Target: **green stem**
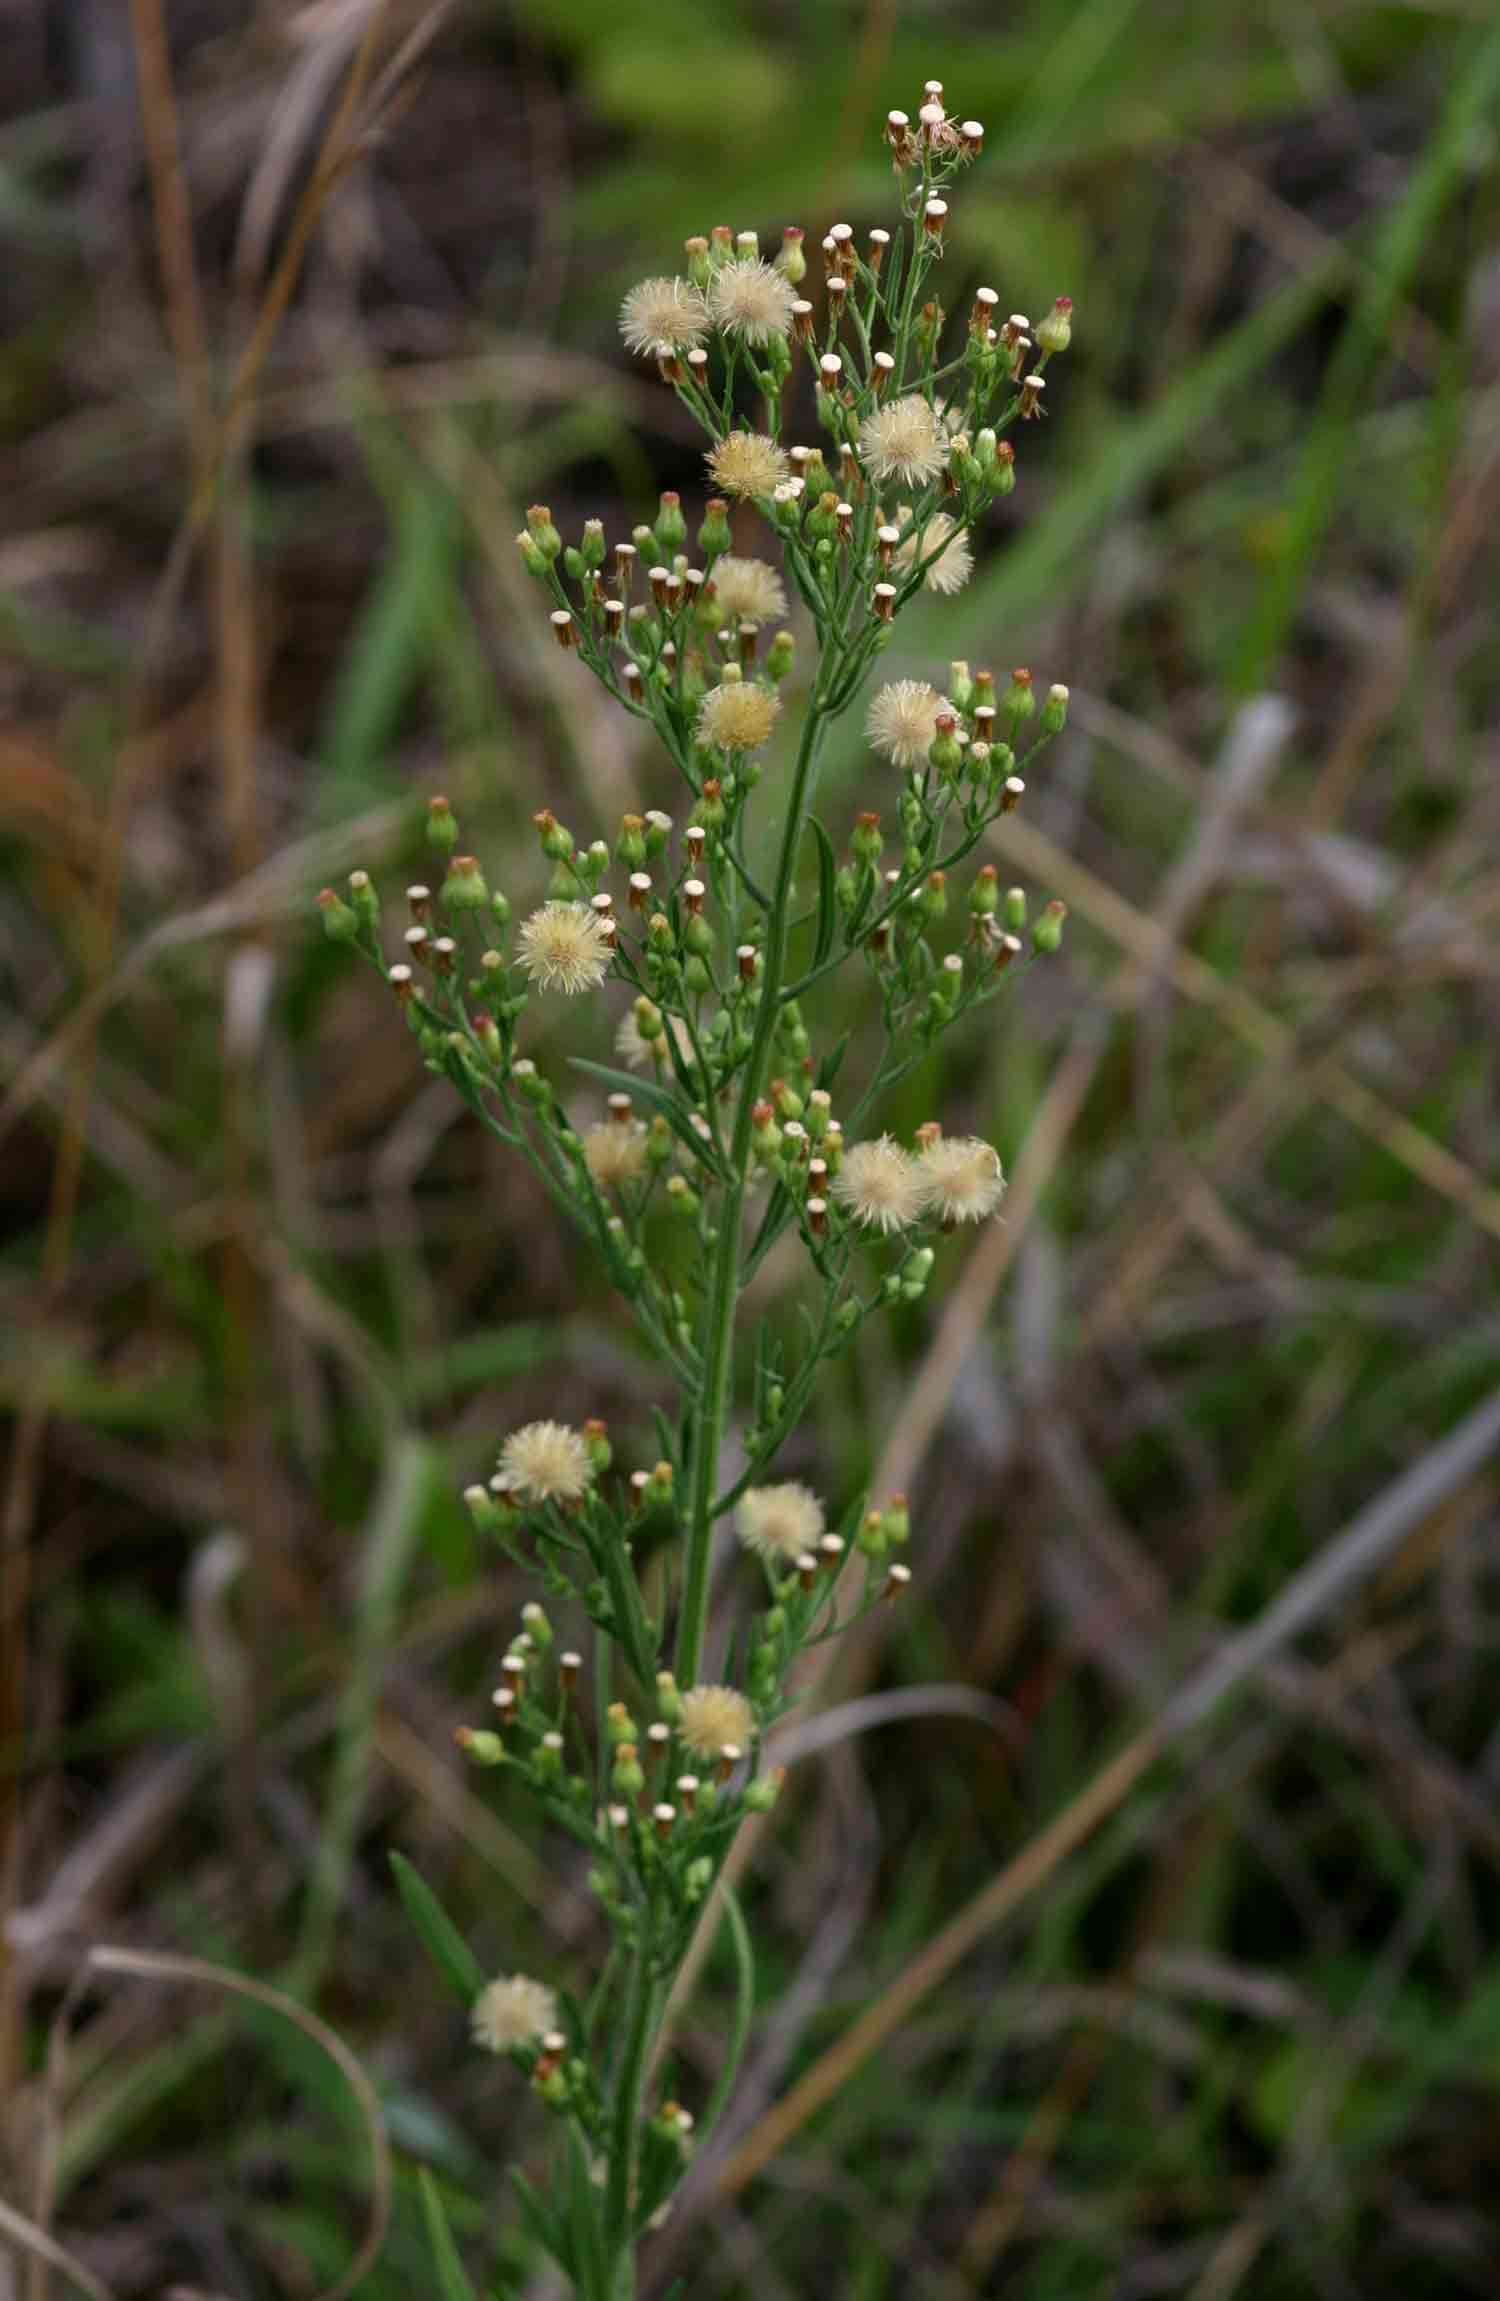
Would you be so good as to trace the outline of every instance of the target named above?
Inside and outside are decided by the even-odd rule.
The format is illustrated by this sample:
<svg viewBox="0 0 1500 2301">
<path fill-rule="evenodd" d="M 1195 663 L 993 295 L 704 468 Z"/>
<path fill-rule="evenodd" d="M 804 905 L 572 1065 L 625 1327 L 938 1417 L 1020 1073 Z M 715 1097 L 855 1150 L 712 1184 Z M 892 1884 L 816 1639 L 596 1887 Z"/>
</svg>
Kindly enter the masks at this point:
<svg viewBox="0 0 1500 2301">
<path fill-rule="evenodd" d="M 719 1207 L 719 1225 L 706 1300 L 702 1377 L 693 1437 L 686 1560 L 675 1656 L 676 1677 L 684 1687 L 696 1683 L 700 1668 L 708 1608 L 709 1572 L 720 1443 L 732 1388 L 735 1308 L 739 1286 L 742 1220 L 750 1159 L 754 1106 L 761 1093 L 778 1016 L 789 929 L 790 896 L 818 747 L 825 723 L 824 695 L 816 689 L 809 704 L 795 765 L 766 928 L 756 1025 L 743 1077 L 729 1157 L 730 1174 Z"/>
<path fill-rule="evenodd" d="M 649 2046 L 655 2030 L 660 1992 L 652 1975 L 650 1938 L 642 1938 L 632 1964 L 625 2036 L 614 2087 L 613 2120 L 605 2210 L 606 2241 L 611 2265 L 610 2288 L 614 2291 L 620 2264 L 629 2265 L 633 2255 L 632 2221 L 642 2095 Z M 632 2276 L 620 2290 L 633 2292 Z"/>
</svg>

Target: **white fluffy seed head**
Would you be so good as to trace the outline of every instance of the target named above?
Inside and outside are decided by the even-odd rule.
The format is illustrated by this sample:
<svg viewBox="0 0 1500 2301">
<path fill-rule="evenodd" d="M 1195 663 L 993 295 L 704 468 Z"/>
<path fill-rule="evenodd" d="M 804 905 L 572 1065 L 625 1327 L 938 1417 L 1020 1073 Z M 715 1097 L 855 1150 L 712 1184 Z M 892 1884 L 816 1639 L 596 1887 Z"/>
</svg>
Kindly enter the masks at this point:
<svg viewBox="0 0 1500 2301">
<path fill-rule="evenodd" d="M 751 680 L 717 685 L 702 698 L 696 729 L 698 742 L 726 750 L 755 751 L 770 739 L 781 707 L 775 692 Z"/>
<path fill-rule="evenodd" d="M 611 959 L 611 946 L 606 928 L 592 910 L 581 904 L 553 901 L 546 904 L 523 921 L 518 938 L 519 959 L 529 978 L 544 988 L 574 995 L 597 986 L 607 975 Z"/>
<path fill-rule="evenodd" d="M 500 1475 L 506 1490 L 532 1502 L 580 1500 L 592 1482 L 593 1470 L 586 1444 L 581 1434 L 569 1426 L 549 1419 L 524 1425 L 506 1437 L 499 1458 Z"/>
<path fill-rule="evenodd" d="M 910 770 L 922 766 L 935 735 L 937 714 L 951 708 L 943 697 L 927 683 L 908 679 L 886 684 L 872 698 L 865 727 L 872 746 L 899 768 Z"/>
<path fill-rule="evenodd" d="M 747 1548 L 768 1559 L 792 1560 L 820 1539 L 825 1523 L 821 1502 L 806 1485 L 794 1481 L 746 1490 L 736 1509 L 735 1522 L 738 1538 Z"/>
<path fill-rule="evenodd" d="M 711 282 L 708 299 L 709 315 L 716 326 L 750 344 L 762 348 L 775 336 L 788 333 L 796 291 L 783 272 L 754 255 L 722 266 Z"/>
<path fill-rule="evenodd" d="M 644 280 L 629 291 L 622 302 L 620 323 L 623 340 L 632 351 L 652 356 L 698 344 L 708 331 L 709 313 L 703 295 L 695 285 L 681 278 L 656 277 Z"/>
<path fill-rule="evenodd" d="M 717 605 L 726 625 L 747 620 L 761 626 L 784 618 L 789 608 L 783 583 L 776 569 L 760 559 L 729 554 L 715 562 L 712 577 Z"/>
<path fill-rule="evenodd" d="M 600 1189 L 617 1188 L 639 1180 L 647 1167 L 647 1133 L 643 1124 L 632 1120 L 623 1124 L 612 1120 L 589 1128 L 582 1137 L 582 1153 L 588 1173 Z"/>
<path fill-rule="evenodd" d="M 938 419 L 926 399 L 919 394 L 910 394 L 872 411 L 861 426 L 860 447 L 865 466 L 878 482 L 896 478 L 909 485 L 928 483 L 942 473 L 948 450 Z"/>
<path fill-rule="evenodd" d="M 522 1974 L 497 1978 L 484 1986 L 471 2008 L 471 2033 L 475 2042 L 492 2052 L 502 2053 L 555 2030 L 558 2006 L 553 1992 L 543 1984 Z"/>
<path fill-rule="evenodd" d="M 834 1195 L 856 1223 L 887 1235 L 910 1226 L 919 1216 L 923 1206 L 923 1188 L 916 1162 L 889 1135 L 849 1146 L 832 1186 Z"/>
<path fill-rule="evenodd" d="M 720 1684 L 694 1686 L 682 1694 L 680 1729 L 684 1744 L 701 1758 L 715 1759 L 727 1748 L 744 1749 L 753 1731 L 753 1713 L 743 1694 Z"/>
<path fill-rule="evenodd" d="M 947 515 L 937 511 L 895 551 L 893 566 L 903 574 L 909 574 L 917 566 L 925 563 L 924 581 L 926 589 L 941 595 L 952 595 L 963 588 L 972 572 L 973 558 L 967 532 Z M 896 515 L 903 528 L 910 519 L 910 506 L 902 506 Z"/>
<path fill-rule="evenodd" d="M 771 439 L 754 432 L 734 430 L 715 445 L 706 458 L 710 474 L 721 492 L 738 500 L 759 500 L 773 496 L 776 487 L 787 480 L 789 467 L 783 451 Z"/>
<path fill-rule="evenodd" d="M 992 1146 L 979 1137 L 939 1137 L 921 1151 L 916 1162 L 925 1208 L 947 1224 L 983 1221 L 996 1211 L 1006 1187 L 1000 1158 Z"/>
</svg>

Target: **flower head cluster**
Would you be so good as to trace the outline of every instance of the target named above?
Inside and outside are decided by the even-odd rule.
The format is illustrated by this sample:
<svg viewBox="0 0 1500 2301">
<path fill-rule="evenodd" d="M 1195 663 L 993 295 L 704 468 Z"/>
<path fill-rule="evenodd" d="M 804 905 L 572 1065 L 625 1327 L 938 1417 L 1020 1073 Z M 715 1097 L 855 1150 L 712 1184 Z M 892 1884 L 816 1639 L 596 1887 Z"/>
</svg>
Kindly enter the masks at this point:
<svg viewBox="0 0 1500 2301">
<path fill-rule="evenodd" d="M 582 1155 L 589 1175 L 600 1189 L 615 1189 L 639 1181 L 647 1170 L 647 1135 L 645 1127 L 637 1120 L 618 1121 L 612 1118 L 587 1129 L 582 1138 Z"/>
<path fill-rule="evenodd" d="M 478 1993 L 471 2010 L 471 2032 L 476 2043 L 498 2055 L 554 2031 L 558 2017 L 557 1999 L 549 1987 L 523 1974 L 495 1978 Z"/>
<path fill-rule="evenodd" d="M 726 624 L 733 625 L 744 620 L 761 626 L 784 618 L 788 610 L 786 591 L 777 570 L 760 559 L 726 554 L 714 564 L 712 580 L 718 610 Z"/>
<path fill-rule="evenodd" d="M 940 421 L 925 396 L 910 394 L 874 409 L 864 420 L 860 434 L 860 448 L 865 467 L 878 482 L 896 479 L 909 486 L 925 484 L 939 477 L 947 461 L 949 446 Z"/>
<path fill-rule="evenodd" d="M 755 682 L 741 681 L 714 686 L 704 697 L 700 708 L 696 731 L 699 742 L 727 750 L 755 751 L 763 746 L 771 737 L 780 709 L 779 697 L 770 689 Z"/>
<path fill-rule="evenodd" d="M 904 679 L 881 687 L 872 699 L 865 724 L 871 744 L 899 768 L 909 770 L 921 767 L 936 733 L 937 715 L 949 708 L 944 698 L 926 682 Z"/>
<path fill-rule="evenodd" d="M 627 347 L 638 353 L 658 356 L 700 344 L 709 329 L 709 311 L 700 289 L 680 277 L 655 277 L 643 281 L 626 293 L 621 310 L 621 332 Z"/>
<path fill-rule="evenodd" d="M 907 576 L 920 566 L 924 569 L 925 588 L 940 595 L 954 595 L 966 585 L 973 568 L 973 556 L 967 532 L 946 514 L 936 511 L 894 551 L 893 568 Z M 911 518 L 911 506 L 901 505 L 895 515 L 897 525 L 906 526 Z"/>
<path fill-rule="evenodd" d="M 985 1220 L 998 1207 L 1006 1187 L 1000 1158 L 991 1145 L 977 1137 L 946 1137 L 940 1135 L 921 1150 L 916 1161 L 925 1209 L 947 1225 Z"/>
<path fill-rule="evenodd" d="M 715 325 L 753 346 L 763 347 L 776 335 L 785 335 L 791 323 L 795 291 L 784 273 L 755 256 L 726 264 L 713 276 L 708 299 L 708 310 Z"/>
<path fill-rule="evenodd" d="M 826 1529 L 822 1504 L 806 1485 L 795 1481 L 748 1489 L 736 1507 L 735 1530 L 745 1547 L 768 1559 L 792 1560 L 815 1547 Z"/>
<path fill-rule="evenodd" d="M 717 487 L 726 495 L 738 500 L 762 500 L 772 496 L 777 486 L 786 481 L 791 469 L 786 455 L 776 443 L 764 435 L 744 430 L 732 430 L 708 453 L 707 466 Z"/>
<path fill-rule="evenodd" d="M 685 1745 L 702 1759 L 716 1759 L 727 1749 L 743 1751 L 750 1740 L 754 1721 L 750 1704 L 741 1693 L 720 1683 L 695 1686 L 682 1694 L 680 1731 Z"/>
<path fill-rule="evenodd" d="M 891 1136 L 886 1135 L 848 1148 L 832 1185 L 835 1197 L 858 1225 L 887 1234 L 908 1227 L 920 1216 L 924 1203 L 924 1187 L 915 1161 Z"/>
<path fill-rule="evenodd" d="M 500 1451 L 500 1476 L 507 1490 L 521 1499 L 536 1503 L 555 1501 L 570 1503 L 579 1502 L 593 1481 L 593 1468 L 584 1436 L 569 1426 L 547 1419 L 525 1425 L 508 1435 Z"/>
<path fill-rule="evenodd" d="M 599 918 L 582 904 L 554 901 L 546 903 L 523 922 L 518 939 L 520 961 L 529 977 L 543 988 L 573 995 L 596 987 L 606 978 L 612 955 L 607 933 Z"/>
</svg>

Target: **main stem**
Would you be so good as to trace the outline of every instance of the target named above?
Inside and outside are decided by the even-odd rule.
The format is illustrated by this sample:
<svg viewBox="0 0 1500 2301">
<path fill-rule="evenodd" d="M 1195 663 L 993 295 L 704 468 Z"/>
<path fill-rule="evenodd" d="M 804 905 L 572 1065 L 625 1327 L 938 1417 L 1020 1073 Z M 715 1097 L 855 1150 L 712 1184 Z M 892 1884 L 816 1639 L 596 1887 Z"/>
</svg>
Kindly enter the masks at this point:
<svg viewBox="0 0 1500 2301">
<path fill-rule="evenodd" d="M 625 2301 L 634 2292 L 632 2224 L 642 2089 L 646 2072 L 648 2051 L 659 2010 L 659 1991 L 652 1975 L 652 1945 L 645 1927 L 633 1959 L 624 2039 L 621 2049 L 613 2103 L 614 2129 L 612 2137 L 604 2218 L 610 2301 Z"/>
<path fill-rule="evenodd" d="M 793 879 L 817 751 L 826 721 L 826 675 L 815 688 L 802 733 L 791 786 L 768 917 L 756 1025 L 744 1074 L 729 1156 L 729 1178 L 722 1196 L 708 1292 L 703 1373 L 693 1440 L 686 1561 L 674 1669 L 681 1685 L 692 1686 L 699 1676 L 707 1617 L 710 1558 L 721 1438 L 732 1391 L 735 1315 L 740 1276 L 742 1220 L 748 1175 L 754 1106 L 763 1089 L 785 971 Z"/>
</svg>

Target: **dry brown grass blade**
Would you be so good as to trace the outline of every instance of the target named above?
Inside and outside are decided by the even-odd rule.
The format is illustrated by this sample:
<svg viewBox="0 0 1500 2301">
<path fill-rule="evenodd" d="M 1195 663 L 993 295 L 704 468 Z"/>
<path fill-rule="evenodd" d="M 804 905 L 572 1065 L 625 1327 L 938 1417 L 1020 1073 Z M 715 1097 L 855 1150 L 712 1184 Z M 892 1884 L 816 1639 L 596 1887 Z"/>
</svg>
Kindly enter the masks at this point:
<svg viewBox="0 0 1500 2301">
<path fill-rule="evenodd" d="M 1005 1919 L 1116 1811 L 1159 1756 L 1195 1729 L 1289 1643 L 1376 1573 L 1418 1525 L 1477 1473 L 1500 1444 L 1500 1399 L 1497 1392 L 1364 1509 L 1332 1542 L 1303 1568 L 1255 1623 L 1231 1637 L 1189 1677 L 1153 1720 L 924 1947 L 851 2027 L 762 2119 L 731 2157 L 720 2179 L 723 2191 L 736 2195 L 843 2086 L 986 1934 Z"/>
<path fill-rule="evenodd" d="M 389 2144 L 378 2097 L 362 2066 L 336 2033 L 313 2012 L 271 1985 L 204 1960 L 173 1953 L 139 1951 L 112 1945 L 99 1945 L 89 1952 L 87 1964 L 96 1973 L 192 1983 L 243 1997 L 291 2022 L 334 2063 L 353 2097 L 365 2129 L 371 2157 L 371 2198 L 367 2228 L 355 2256 L 342 2276 L 319 2293 L 315 2301 L 342 2301 L 356 2290 L 380 2256 L 389 2222 L 392 2191 L 392 2168 Z"/>
<path fill-rule="evenodd" d="M 1216 1012 L 1254 1052 L 1272 1061 L 1292 1061 L 1297 1053 L 1297 1033 L 1236 984 L 1227 980 L 1194 954 L 1174 947 L 1158 925 L 1068 855 L 1018 813 L 1002 818 L 991 833 L 995 844 L 1018 866 L 1049 887 L 1151 975 L 1164 965 L 1177 991 Z M 1321 1062 L 1307 1076 L 1318 1096 L 1431 1188 L 1459 1206 L 1478 1225 L 1500 1238 L 1500 1196 L 1469 1166 L 1367 1087 L 1334 1059 Z"/>
<path fill-rule="evenodd" d="M 43 2269 L 57 2269 L 94 2301 L 114 2301 L 111 2289 L 39 2226 L 0 2199 L 0 2233 L 28 2254 L 32 2266 Z"/>
<path fill-rule="evenodd" d="M 122 714 L 123 736 L 112 781 L 95 888 L 86 909 L 84 1022 L 72 1041 L 74 1065 L 50 1188 L 39 1291 L 44 1316 L 57 1304 L 68 1279 L 95 1064 L 98 993 L 113 968 L 123 891 L 126 835 L 133 801 L 133 773 L 159 660 L 216 501 L 212 468 L 199 471 L 191 503 L 177 530 L 154 595 Z M 337 113 L 295 214 L 286 247 L 266 292 L 235 376 L 211 466 L 235 434 L 239 407 L 253 390 L 291 294 L 328 194 L 359 146 L 358 110 L 372 68 L 386 0 L 374 0 Z M 29 1600 L 31 1539 L 47 1414 L 46 1395 L 38 1388 L 21 1405 L 0 1516 L 0 1747 L 23 1750 L 26 1712 L 25 1623 Z M 18 1904 L 21 1896 L 19 1762 L 0 1777 L 0 1921 Z M 0 2099 L 9 2092 L 19 2059 L 17 1979 L 0 1922 Z M 162 221 L 159 239 L 171 262 L 181 265 L 186 212 Z M 149 56 L 140 79 L 145 112 L 160 90 Z M 164 193 L 170 202 L 180 190 L 180 173 Z M 153 196 L 161 196 L 166 179 L 153 175 Z M 192 353 L 192 321 L 183 340 Z"/>
</svg>

